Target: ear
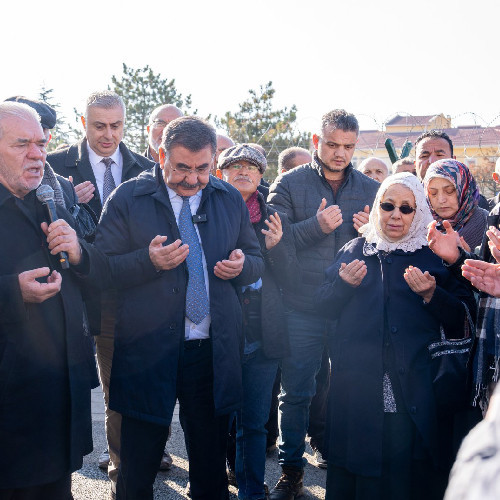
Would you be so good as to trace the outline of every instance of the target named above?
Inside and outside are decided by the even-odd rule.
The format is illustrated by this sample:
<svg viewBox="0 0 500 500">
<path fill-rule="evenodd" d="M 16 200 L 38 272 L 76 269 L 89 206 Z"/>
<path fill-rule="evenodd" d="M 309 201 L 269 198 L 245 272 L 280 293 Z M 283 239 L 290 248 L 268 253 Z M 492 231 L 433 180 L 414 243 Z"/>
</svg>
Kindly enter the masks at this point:
<svg viewBox="0 0 500 500">
<path fill-rule="evenodd" d="M 147 127 L 147 131 L 149 135 L 150 128 L 149 124 Z"/>
<path fill-rule="evenodd" d="M 493 172 L 492 176 L 494 181 L 497 183 L 500 183 L 500 177 L 498 173 L 497 172 Z"/>
<path fill-rule="evenodd" d="M 317 134 L 313 134 L 313 139 L 312 137 L 313 144 L 316 150 L 318 149 L 319 137 Z"/>
<path fill-rule="evenodd" d="M 166 157 L 165 151 L 161 146 L 159 149 L 159 160 L 160 166 L 163 170 L 164 166 Z"/>
<path fill-rule="evenodd" d="M 223 178 L 222 170 L 218 168 L 217 167 L 216 173 L 216 177 L 220 179 L 224 179 Z"/>
<path fill-rule="evenodd" d="M 84 130 L 86 130 L 86 121 L 84 116 L 81 116 L 81 122 L 83 126 Z"/>
</svg>

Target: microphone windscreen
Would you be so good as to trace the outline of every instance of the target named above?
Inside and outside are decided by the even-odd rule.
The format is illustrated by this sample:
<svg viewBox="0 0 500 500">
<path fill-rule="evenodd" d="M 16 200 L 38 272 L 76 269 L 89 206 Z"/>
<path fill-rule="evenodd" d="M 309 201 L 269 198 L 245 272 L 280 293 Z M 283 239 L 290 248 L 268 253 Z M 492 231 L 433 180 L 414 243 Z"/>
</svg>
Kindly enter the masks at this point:
<svg viewBox="0 0 500 500">
<path fill-rule="evenodd" d="M 51 186 L 42 184 L 37 188 L 36 193 L 37 198 L 40 202 L 45 203 L 50 200 L 54 200 L 54 191 L 52 187 Z"/>
</svg>

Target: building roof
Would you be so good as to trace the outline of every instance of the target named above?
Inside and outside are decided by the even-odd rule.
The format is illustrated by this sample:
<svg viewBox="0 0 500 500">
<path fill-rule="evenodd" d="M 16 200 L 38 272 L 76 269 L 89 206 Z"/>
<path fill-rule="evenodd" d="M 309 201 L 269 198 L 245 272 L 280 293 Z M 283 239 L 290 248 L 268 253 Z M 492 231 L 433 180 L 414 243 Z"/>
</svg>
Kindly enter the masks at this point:
<svg viewBox="0 0 500 500">
<path fill-rule="evenodd" d="M 463 126 L 456 128 L 443 129 L 449 136 L 453 143 L 454 147 L 496 147 L 500 150 L 500 125 L 492 127 L 468 126 Z M 414 145 L 417 138 L 421 135 L 421 131 L 414 132 L 410 131 L 406 132 L 389 132 L 369 130 L 370 131 L 360 131 L 359 138 L 357 145 L 357 150 L 371 151 L 383 148 L 385 149 L 384 143 L 387 138 L 391 138 L 396 148 L 400 149 L 408 138 Z"/>
</svg>

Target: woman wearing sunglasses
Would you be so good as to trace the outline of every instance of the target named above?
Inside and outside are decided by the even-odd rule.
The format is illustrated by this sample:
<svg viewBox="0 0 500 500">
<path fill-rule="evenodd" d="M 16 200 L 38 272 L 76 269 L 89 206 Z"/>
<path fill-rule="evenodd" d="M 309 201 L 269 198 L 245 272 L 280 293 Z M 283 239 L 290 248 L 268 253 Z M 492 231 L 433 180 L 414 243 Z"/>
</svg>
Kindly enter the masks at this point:
<svg viewBox="0 0 500 500">
<path fill-rule="evenodd" d="M 326 270 L 326 279 L 316 297 L 319 309 L 326 316 L 338 320 L 336 333 L 330 340 L 332 375 L 329 399 L 327 438 L 326 444 L 328 459 L 326 499 L 381 499 L 442 499 L 453 458 L 450 430 L 453 414 L 440 406 L 433 389 L 433 367 L 427 346 L 441 339 L 441 325 L 446 336 L 452 338 L 463 338 L 467 306 L 473 315 L 474 300 L 467 288 L 457 280 L 427 246 L 427 226 L 432 220 L 421 183 L 411 173 L 400 173 L 387 178 L 379 188 L 368 223 L 360 229 L 362 236 L 347 243 L 336 256 L 336 261 Z M 456 391 L 466 390 L 457 386 Z"/>
<path fill-rule="evenodd" d="M 473 177 L 467 166 L 460 162 L 453 159 L 445 159 L 433 162 L 427 171 L 424 180 L 424 189 L 434 219 L 438 221 L 448 220 L 453 228 L 467 245 L 472 251 L 481 244 L 486 228 L 488 212 L 478 206 L 479 198 L 479 190 Z"/>
</svg>

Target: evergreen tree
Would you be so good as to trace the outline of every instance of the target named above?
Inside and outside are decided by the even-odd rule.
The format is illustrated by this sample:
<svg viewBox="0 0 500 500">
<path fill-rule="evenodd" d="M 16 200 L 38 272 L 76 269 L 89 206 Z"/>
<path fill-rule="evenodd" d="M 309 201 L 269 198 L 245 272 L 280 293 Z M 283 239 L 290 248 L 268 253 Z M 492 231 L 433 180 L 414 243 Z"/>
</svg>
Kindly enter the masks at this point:
<svg viewBox="0 0 500 500">
<path fill-rule="evenodd" d="M 175 79 L 169 80 L 156 73 L 147 65 L 142 68 L 132 68 L 123 63 L 123 74 L 119 76 L 112 75 L 112 90 L 121 96 L 125 103 L 127 116 L 125 127 L 124 140 L 131 149 L 141 153 L 147 146 L 147 128 L 149 116 L 153 109 L 162 104 L 174 104 L 186 112 L 193 113 L 190 109 L 192 104 L 190 95 L 185 97 L 176 90 Z"/>
<path fill-rule="evenodd" d="M 299 146 L 308 149 L 310 145 L 311 134 L 298 131 L 295 127 L 297 109 L 295 105 L 281 109 L 274 109 L 273 102 L 275 90 L 270 80 L 266 85 L 261 85 L 259 90 L 249 90 L 249 98 L 238 105 L 239 109 L 236 113 L 226 112 L 223 118 L 217 121 L 218 126 L 225 129 L 227 133 L 236 143 L 257 143 L 263 146 L 267 152 L 268 169 L 265 174 L 266 179 L 273 180 L 277 174 L 277 161 L 279 153 L 288 147 Z"/>
</svg>

